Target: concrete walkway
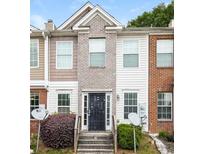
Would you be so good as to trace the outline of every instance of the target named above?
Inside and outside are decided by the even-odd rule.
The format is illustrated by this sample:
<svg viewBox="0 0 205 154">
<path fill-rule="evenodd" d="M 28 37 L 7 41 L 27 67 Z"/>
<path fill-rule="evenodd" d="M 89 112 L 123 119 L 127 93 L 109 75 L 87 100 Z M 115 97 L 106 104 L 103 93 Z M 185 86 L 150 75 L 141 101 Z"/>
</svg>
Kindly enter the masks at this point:
<svg viewBox="0 0 205 154">
<path fill-rule="evenodd" d="M 157 138 L 157 134 L 149 134 L 153 140 L 154 140 L 157 147 L 161 154 L 173 154 L 169 152 L 168 151 L 166 147 L 166 145 L 164 145 L 164 143 L 160 140 Z"/>
</svg>

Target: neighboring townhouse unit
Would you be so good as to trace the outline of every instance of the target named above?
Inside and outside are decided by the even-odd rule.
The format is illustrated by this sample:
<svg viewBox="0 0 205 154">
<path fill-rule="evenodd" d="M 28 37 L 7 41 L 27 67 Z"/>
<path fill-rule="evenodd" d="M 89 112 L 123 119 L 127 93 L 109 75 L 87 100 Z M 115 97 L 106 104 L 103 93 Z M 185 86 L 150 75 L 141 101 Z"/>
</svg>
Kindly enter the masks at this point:
<svg viewBox="0 0 205 154">
<path fill-rule="evenodd" d="M 174 104 L 173 100 L 174 76 L 174 59 L 173 61 L 174 53 L 174 37 L 173 33 L 167 34 L 169 33 L 161 35 L 157 34 L 150 34 L 149 39 L 149 131 L 152 132 L 158 132 L 163 130 L 168 131 L 173 134 L 174 114 L 173 110 Z"/>
<path fill-rule="evenodd" d="M 51 19 L 45 25 L 45 29 L 41 30 L 31 26 L 30 60 L 31 72 L 30 78 L 31 78 L 30 86 L 31 96 L 31 110 L 40 106 L 47 108 L 51 114 L 56 112 L 61 113 L 68 113 L 72 112 L 81 116 L 81 122 L 82 130 L 95 131 L 100 131 L 111 130 L 112 126 L 112 115 L 116 115 L 117 123 L 129 123 L 128 114 L 132 112 L 137 113 L 139 117 L 143 117 L 143 130 L 155 133 L 163 129 L 167 130 L 172 128 L 173 123 L 169 118 L 169 113 L 170 108 L 160 107 L 160 104 L 157 98 L 166 97 L 162 100 L 163 104 L 172 94 L 164 92 L 172 92 L 172 89 L 166 89 L 170 83 L 173 84 L 173 68 L 164 68 L 164 66 L 168 66 L 169 52 L 173 58 L 173 54 L 169 48 L 171 45 L 169 41 L 163 41 L 163 39 L 173 39 L 173 28 L 163 27 L 165 28 L 125 28 L 117 20 L 98 5 L 95 6 L 88 2 L 77 11 L 61 25 L 57 29 Z M 37 131 L 37 123 L 31 116 L 31 132 Z M 159 58 L 158 60 L 160 68 L 156 67 L 156 58 L 159 53 Z M 173 100 L 171 105 L 171 113 L 173 110 Z M 158 44 L 160 50 L 155 50 Z M 157 42 L 158 39 L 162 39 L 162 41 Z M 171 120 L 173 119 L 173 114 L 171 114 Z M 167 54 L 163 56 L 163 51 Z M 156 118 L 161 116 L 162 113 L 162 118 Z M 160 112 L 165 109 L 167 111 Z"/>
</svg>

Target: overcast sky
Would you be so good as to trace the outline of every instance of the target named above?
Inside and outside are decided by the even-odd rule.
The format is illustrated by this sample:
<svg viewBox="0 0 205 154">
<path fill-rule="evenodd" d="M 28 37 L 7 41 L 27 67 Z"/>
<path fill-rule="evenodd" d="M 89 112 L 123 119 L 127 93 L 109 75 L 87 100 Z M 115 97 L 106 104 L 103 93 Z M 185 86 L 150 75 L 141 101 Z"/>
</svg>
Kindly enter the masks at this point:
<svg viewBox="0 0 205 154">
<path fill-rule="evenodd" d="M 30 0 L 30 20 L 31 24 L 39 28 L 42 28 L 44 24 L 48 19 L 52 19 L 57 27 L 60 25 L 76 11 L 83 5 L 88 1 L 86 0 Z M 91 3 L 95 5 L 98 4 L 117 19 L 119 21 L 124 25 L 126 25 L 128 21 L 140 15 L 145 11 L 150 11 L 154 7 L 161 3 L 163 3 L 167 4 L 171 2 L 171 0 L 90 0 Z"/>
</svg>

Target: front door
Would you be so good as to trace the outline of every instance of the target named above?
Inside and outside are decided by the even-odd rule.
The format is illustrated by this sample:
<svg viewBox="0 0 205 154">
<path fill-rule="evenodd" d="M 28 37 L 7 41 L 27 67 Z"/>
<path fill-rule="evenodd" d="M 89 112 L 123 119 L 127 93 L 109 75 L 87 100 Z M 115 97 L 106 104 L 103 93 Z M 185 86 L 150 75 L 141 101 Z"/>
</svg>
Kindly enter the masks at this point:
<svg viewBox="0 0 205 154">
<path fill-rule="evenodd" d="M 88 122 L 89 120 L 88 130 L 95 131 L 101 131 L 105 130 L 105 93 L 90 93 L 89 96 L 89 117 Z"/>
</svg>

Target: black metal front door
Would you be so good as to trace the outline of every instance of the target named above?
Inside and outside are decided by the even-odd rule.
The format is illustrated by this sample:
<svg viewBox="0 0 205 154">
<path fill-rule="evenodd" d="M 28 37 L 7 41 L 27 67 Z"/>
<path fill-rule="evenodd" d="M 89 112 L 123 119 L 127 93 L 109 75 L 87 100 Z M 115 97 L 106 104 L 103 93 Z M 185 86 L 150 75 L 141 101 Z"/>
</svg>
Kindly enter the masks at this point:
<svg viewBox="0 0 205 154">
<path fill-rule="evenodd" d="M 88 128 L 90 130 L 98 131 L 101 130 L 105 130 L 105 93 L 90 93 L 89 96 L 89 121 L 88 119 L 89 123 Z"/>
</svg>

